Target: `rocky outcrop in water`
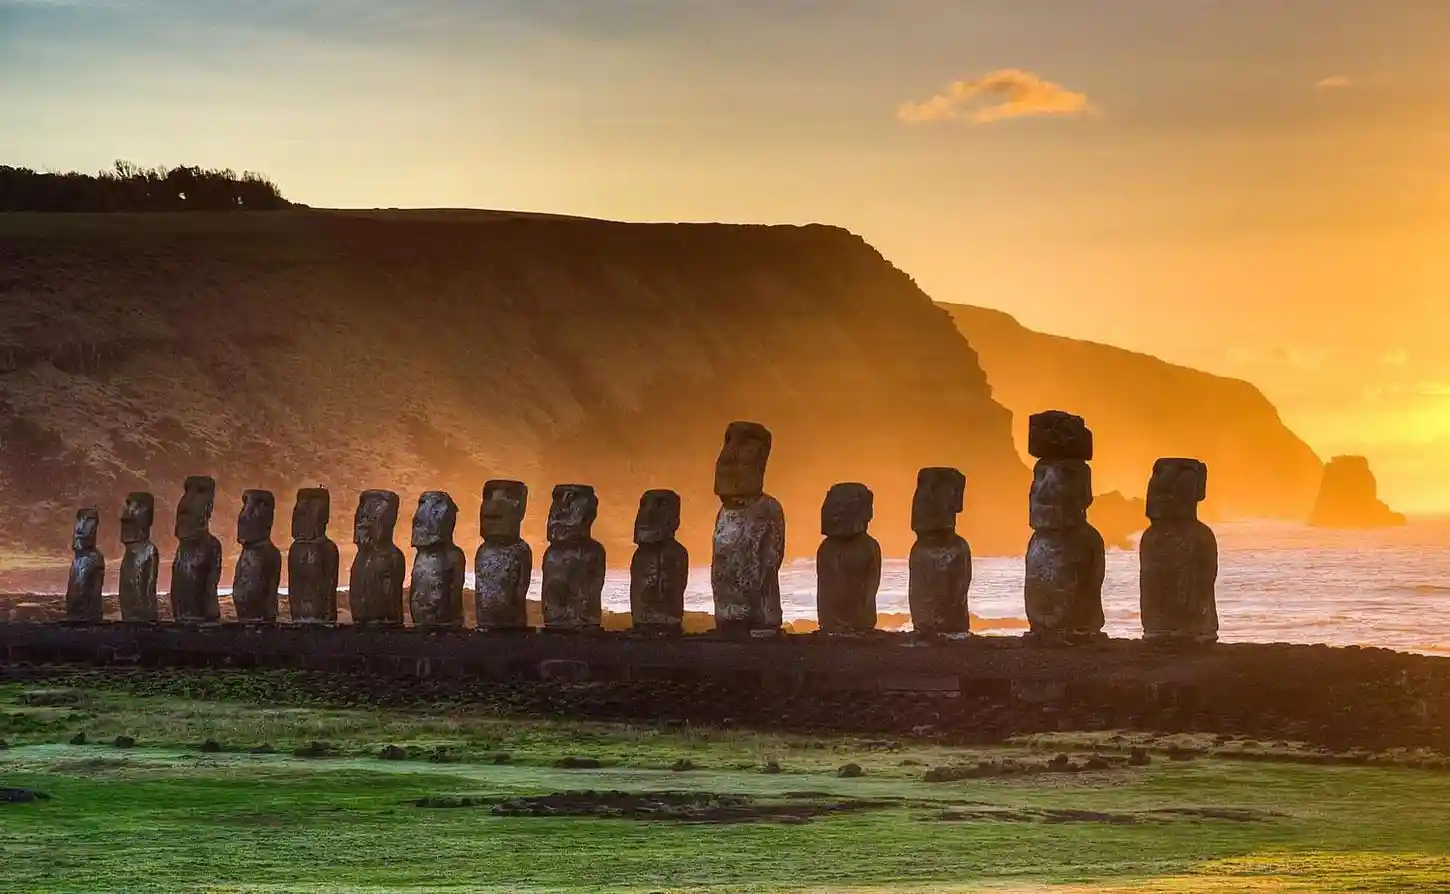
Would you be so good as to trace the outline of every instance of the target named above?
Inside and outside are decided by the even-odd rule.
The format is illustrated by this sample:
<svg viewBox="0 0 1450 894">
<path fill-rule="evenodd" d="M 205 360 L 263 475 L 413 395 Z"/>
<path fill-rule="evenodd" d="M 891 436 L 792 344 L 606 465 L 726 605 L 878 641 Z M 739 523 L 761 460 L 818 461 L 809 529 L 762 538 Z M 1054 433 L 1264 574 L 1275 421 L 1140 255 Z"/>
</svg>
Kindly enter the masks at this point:
<svg viewBox="0 0 1450 894">
<path fill-rule="evenodd" d="M 1378 498 L 1377 483 L 1367 459 L 1362 456 L 1339 456 L 1333 458 L 1325 467 L 1319 494 L 1307 521 L 1312 526 L 1330 528 L 1369 528 L 1398 526 L 1406 524 L 1406 516 L 1394 511 Z"/>
</svg>

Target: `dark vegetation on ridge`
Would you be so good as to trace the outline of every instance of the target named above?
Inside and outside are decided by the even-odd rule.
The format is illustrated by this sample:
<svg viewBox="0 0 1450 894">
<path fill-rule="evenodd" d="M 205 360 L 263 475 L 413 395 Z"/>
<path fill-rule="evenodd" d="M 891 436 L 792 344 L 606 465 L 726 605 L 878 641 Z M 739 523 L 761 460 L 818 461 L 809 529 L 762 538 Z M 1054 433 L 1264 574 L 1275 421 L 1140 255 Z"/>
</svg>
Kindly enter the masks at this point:
<svg viewBox="0 0 1450 894">
<path fill-rule="evenodd" d="M 154 212 L 181 211 L 276 210 L 293 207 L 282 195 L 277 185 L 261 174 L 249 171 L 238 174 L 231 170 L 204 169 L 194 166 L 145 168 L 118 160 L 112 170 L 103 170 L 95 174 L 40 172 L 25 168 L 0 165 L 0 212 Z"/>
</svg>

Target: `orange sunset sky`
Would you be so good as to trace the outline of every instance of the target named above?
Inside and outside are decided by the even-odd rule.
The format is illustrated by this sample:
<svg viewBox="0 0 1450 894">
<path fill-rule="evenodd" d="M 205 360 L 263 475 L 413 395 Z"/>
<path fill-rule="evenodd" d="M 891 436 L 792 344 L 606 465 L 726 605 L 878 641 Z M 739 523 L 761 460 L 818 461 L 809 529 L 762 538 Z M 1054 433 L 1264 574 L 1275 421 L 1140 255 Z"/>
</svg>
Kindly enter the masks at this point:
<svg viewBox="0 0 1450 894">
<path fill-rule="evenodd" d="M 1401 510 L 1450 513 L 1450 3 L 1446 0 L 443 0 L 0 0 L 0 164 L 94 170 L 117 160 L 263 170 L 293 199 L 315 205 L 519 208 L 615 218 L 837 223 L 863 235 L 939 300 L 996 306 L 1045 331 L 1108 342 L 1257 383 L 1320 454 L 1366 452 L 1379 472 L 1382 494 Z"/>
</svg>

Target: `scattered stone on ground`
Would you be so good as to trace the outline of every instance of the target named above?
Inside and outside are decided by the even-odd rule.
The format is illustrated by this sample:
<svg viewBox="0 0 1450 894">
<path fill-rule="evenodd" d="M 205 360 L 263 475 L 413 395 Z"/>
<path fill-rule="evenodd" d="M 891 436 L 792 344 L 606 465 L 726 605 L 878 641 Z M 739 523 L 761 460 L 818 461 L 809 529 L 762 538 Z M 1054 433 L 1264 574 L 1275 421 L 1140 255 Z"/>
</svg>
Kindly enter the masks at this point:
<svg viewBox="0 0 1450 894">
<path fill-rule="evenodd" d="M 206 739 L 199 747 L 200 752 L 206 754 L 214 754 L 219 753 L 223 750 L 221 744 L 213 739 Z"/>
<path fill-rule="evenodd" d="M 72 690 L 58 689 L 40 689 L 21 692 L 15 699 L 16 704 L 31 707 L 60 707 L 77 705 L 80 701 L 80 693 Z"/>
<path fill-rule="evenodd" d="M 937 766 L 928 769 L 923 777 L 924 781 L 934 783 L 950 782 L 969 779 L 1027 776 L 1049 773 L 1074 773 L 1110 770 L 1120 770 L 1132 765 L 1132 759 L 1119 755 L 1094 754 L 1074 760 L 1066 754 L 1059 754 L 1048 760 L 1034 760 L 1030 758 L 1005 758 L 998 760 L 982 760 L 974 765 L 964 764 Z"/>
<path fill-rule="evenodd" d="M 399 761 L 406 760 L 408 756 L 406 750 L 396 745 L 391 744 L 382 748 L 379 754 L 379 759 L 390 761 Z"/>
<path fill-rule="evenodd" d="M 508 817 L 587 817 L 649 821 L 726 824 L 756 822 L 801 822 L 822 816 L 882 808 L 895 802 L 837 798 L 816 793 L 800 793 L 808 796 L 787 795 L 784 799 L 767 801 L 743 795 L 705 792 L 640 792 L 636 793 L 583 791 L 554 793 L 546 796 L 512 798 L 492 804 L 492 814 Z"/>
<path fill-rule="evenodd" d="M 115 748 L 126 749 L 133 748 L 136 743 L 134 737 L 123 735 L 117 735 L 112 743 Z"/>
<path fill-rule="evenodd" d="M 687 772 L 696 770 L 697 766 L 690 759 L 681 758 L 673 763 L 670 768 L 673 772 Z"/>
<path fill-rule="evenodd" d="M 0 787 L 0 804 L 7 803 L 31 803 L 41 800 L 49 800 L 50 796 L 42 792 L 22 788 Z"/>
<path fill-rule="evenodd" d="M 947 809 L 937 814 L 935 820 L 945 822 L 1009 822 L 1055 824 L 1072 823 L 1097 823 L 1117 825 L 1209 820 L 1241 823 L 1266 822 L 1284 816 L 1278 813 L 1241 808 L 1209 807 L 1170 807 L 1128 812 L 1109 812 L 1078 809 L 975 807 Z"/>
<path fill-rule="evenodd" d="M 602 767 L 602 763 L 598 759 L 585 757 L 570 756 L 562 758 L 555 762 L 554 767 L 560 769 L 598 769 Z"/>
<path fill-rule="evenodd" d="M 82 746 L 87 744 L 87 740 L 86 733 L 82 731 L 73 736 L 68 743 L 74 746 Z"/>
<path fill-rule="evenodd" d="M 859 764 L 853 763 L 849 763 L 839 768 L 836 775 L 841 778 L 860 778 L 866 775 L 865 771 Z"/>
<path fill-rule="evenodd" d="M 766 762 L 763 767 L 762 772 L 770 775 L 779 774 L 783 771 L 779 761 L 772 759 Z"/>
<path fill-rule="evenodd" d="M 512 754 L 508 752 L 496 752 L 491 757 L 491 763 L 498 765 L 508 764 L 512 762 Z"/>
<path fill-rule="evenodd" d="M 249 753 L 255 755 L 267 755 L 275 753 L 275 749 L 270 743 L 264 743 L 249 750 Z"/>
<path fill-rule="evenodd" d="M 293 756 L 300 758 L 319 758 L 337 755 L 337 749 L 330 743 L 322 741 L 312 741 L 305 745 L 299 746 L 293 750 Z"/>
</svg>

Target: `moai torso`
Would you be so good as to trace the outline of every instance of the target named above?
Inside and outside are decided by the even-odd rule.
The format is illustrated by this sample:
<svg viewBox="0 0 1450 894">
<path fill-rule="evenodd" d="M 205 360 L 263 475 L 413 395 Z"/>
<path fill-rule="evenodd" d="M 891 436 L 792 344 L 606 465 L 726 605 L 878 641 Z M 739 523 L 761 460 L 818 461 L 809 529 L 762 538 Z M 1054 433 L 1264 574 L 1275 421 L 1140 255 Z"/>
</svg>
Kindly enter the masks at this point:
<svg viewBox="0 0 1450 894">
<path fill-rule="evenodd" d="M 911 525 L 917 536 L 909 555 L 908 598 L 914 632 L 930 635 L 961 635 L 970 633 L 969 594 L 973 569 L 969 544 L 956 531 L 957 516 L 963 510 L 966 480 L 961 472 L 952 468 L 926 468 L 919 471 L 912 507 Z"/>
<path fill-rule="evenodd" d="M 1212 529 L 1197 518 L 1197 506 L 1206 497 L 1207 467 L 1194 459 L 1166 458 L 1156 461 L 1147 491 L 1147 514 L 1151 523 L 1139 542 L 1141 619 L 1146 640 L 1182 643 L 1215 643 L 1218 633 L 1215 588 L 1218 567 L 1217 542 Z"/>
<path fill-rule="evenodd" d="M 874 499 L 871 491 L 862 483 L 835 484 L 828 492 L 822 507 L 822 533 L 825 538 L 818 550 L 816 563 L 818 582 L 817 611 L 821 630 L 828 634 L 846 634 L 867 632 L 875 629 L 877 618 L 876 600 L 881 578 L 881 552 L 879 544 L 867 531 L 874 512 Z"/>
<path fill-rule="evenodd" d="M 1046 642 L 1076 642 L 1100 638 L 1104 620 L 1101 595 L 1105 571 L 1105 546 L 1101 535 L 1087 522 L 1087 511 L 1092 502 L 1091 473 L 1088 463 L 1093 454 L 1092 434 L 1081 418 L 1056 410 L 1032 416 L 1029 421 L 1029 451 L 1037 458 L 1030 498 L 1029 522 L 1034 531 L 1026 553 L 1025 604 L 1033 638 Z"/>
<path fill-rule="evenodd" d="M 490 480 L 484 485 L 480 515 L 480 528 L 483 541 L 475 554 L 474 579 L 476 628 L 480 630 L 523 630 L 528 628 L 527 597 L 531 580 L 533 557 L 531 546 L 521 538 L 521 528 L 527 505 L 528 489 L 524 483 L 510 480 Z"/>
<path fill-rule="evenodd" d="M 339 551 L 336 544 L 326 536 L 330 514 L 330 493 L 324 488 L 306 488 L 298 491 L 292 518 L 292 544 L 288 553 L 288 599 L 290 619 L 293 624 L 335 624 L 338 618 L 337 597 L 339 578 Z"/>
<path fill-rule="evenodd" d="M 688 582 L 689 560 L 687 549 L 675 539 L 680 524 L 681 502 L 679 494 L 670 490 L 648 490 L 642 496 L 634 527 L 634 542 L 638 545 L 630 565 L 630 601 L 632 626 L 636 631 L 677 634 L 683 630 L 684 594 Z"/>
<path fill-rule="evenodd" d="M 119 602 L 123 622 L 156 623 L 159 617 L 157 591 L 159 568 L 159 553 L 150 539 L 150 531 L 154 516 L 154 499 L 152 493 L 134 492 L 127 496 L 121 515 L 121 538 L 124 546 L 119 585 Z"/>
<path fill-rule="evenodd" d="M 366 490 L 360 496 L 354 519 L 354 541 L 357 547 L 349 578 L 349 602 L 353 624 L 364 626 L 402 626 L 404 622 L 404 599 L 406 560 L 404 553 L 393 541 L 400 508 L 400 498 L 396 493 L 385 490 Z"/>
<path fill-rule="evenodd" d="M 413 522 L 411 543 L 416 550 L 409 590 L 409 608 L 414 625 L 421 627 L 463 627 L 463 591 L 466 561 L 463 551 L 453 541 L 458 507 L 447 493 L 434 491 L 422 494 Z"/>
<path fill-rule="evenodd" d="M 271 541 L 275 517 L 275 496 L 268 490 L 246 490 L 243 495 L 237 526 L 237 538 L 242 548 L 235 567 L 232 597 L 238 621 L 245 624 L 270 624 L 277 621 L 282 563 L 281 550 Z"/>
<path fill-rule="evenodd" d="M 764 492 L 764 478 L 772 441 L 769 430 L 755 422 L 731 422 L 716 466 L 715 491 L 722 504 L 717 516 L 712 546 L 711 579 L 717 629 L 724 631 L 762 630 L 778 632 L 783 622 L 778 574 L 784 558 L 785 538 L 785 516 L 779 502 Z"/>
<path fill-rule="evenodd" d="M 543 617 L 545 629 L 559 631 L 582 631 L 599 630 L 602 620 L 602 594 L 606 569 L 605 548 L 591 537 L 591 533 L 598 509 L 598 499 L 592 486 L 567 484 L 554 487 L 548 522 L 549 544 L 542 561 Z"/>
<path fill-rule="evenodd" d="M 73 555 L 67 587 L 66 606 L 66 620 L 75 623 L 101 623 L 104 619 L 103 588 L 105 569 L 104 557 L 97 547 L 99 512 L 95 509 L 81 509 L 77 514 L 73 532 Z"/>
<path fill-rule="evenodd" d="M 222 561 L 221 543 L 209 530 L 215 497 L 215 481 L 207 476 L 191 476 L 186 479 L 182 498 L 178 507 L 175 528 L 178 546 L 172 565 L 170 595 L 173 618 L 177 623 L 214 624 L 221 622 L 218 592 Z"/>
</svg>

